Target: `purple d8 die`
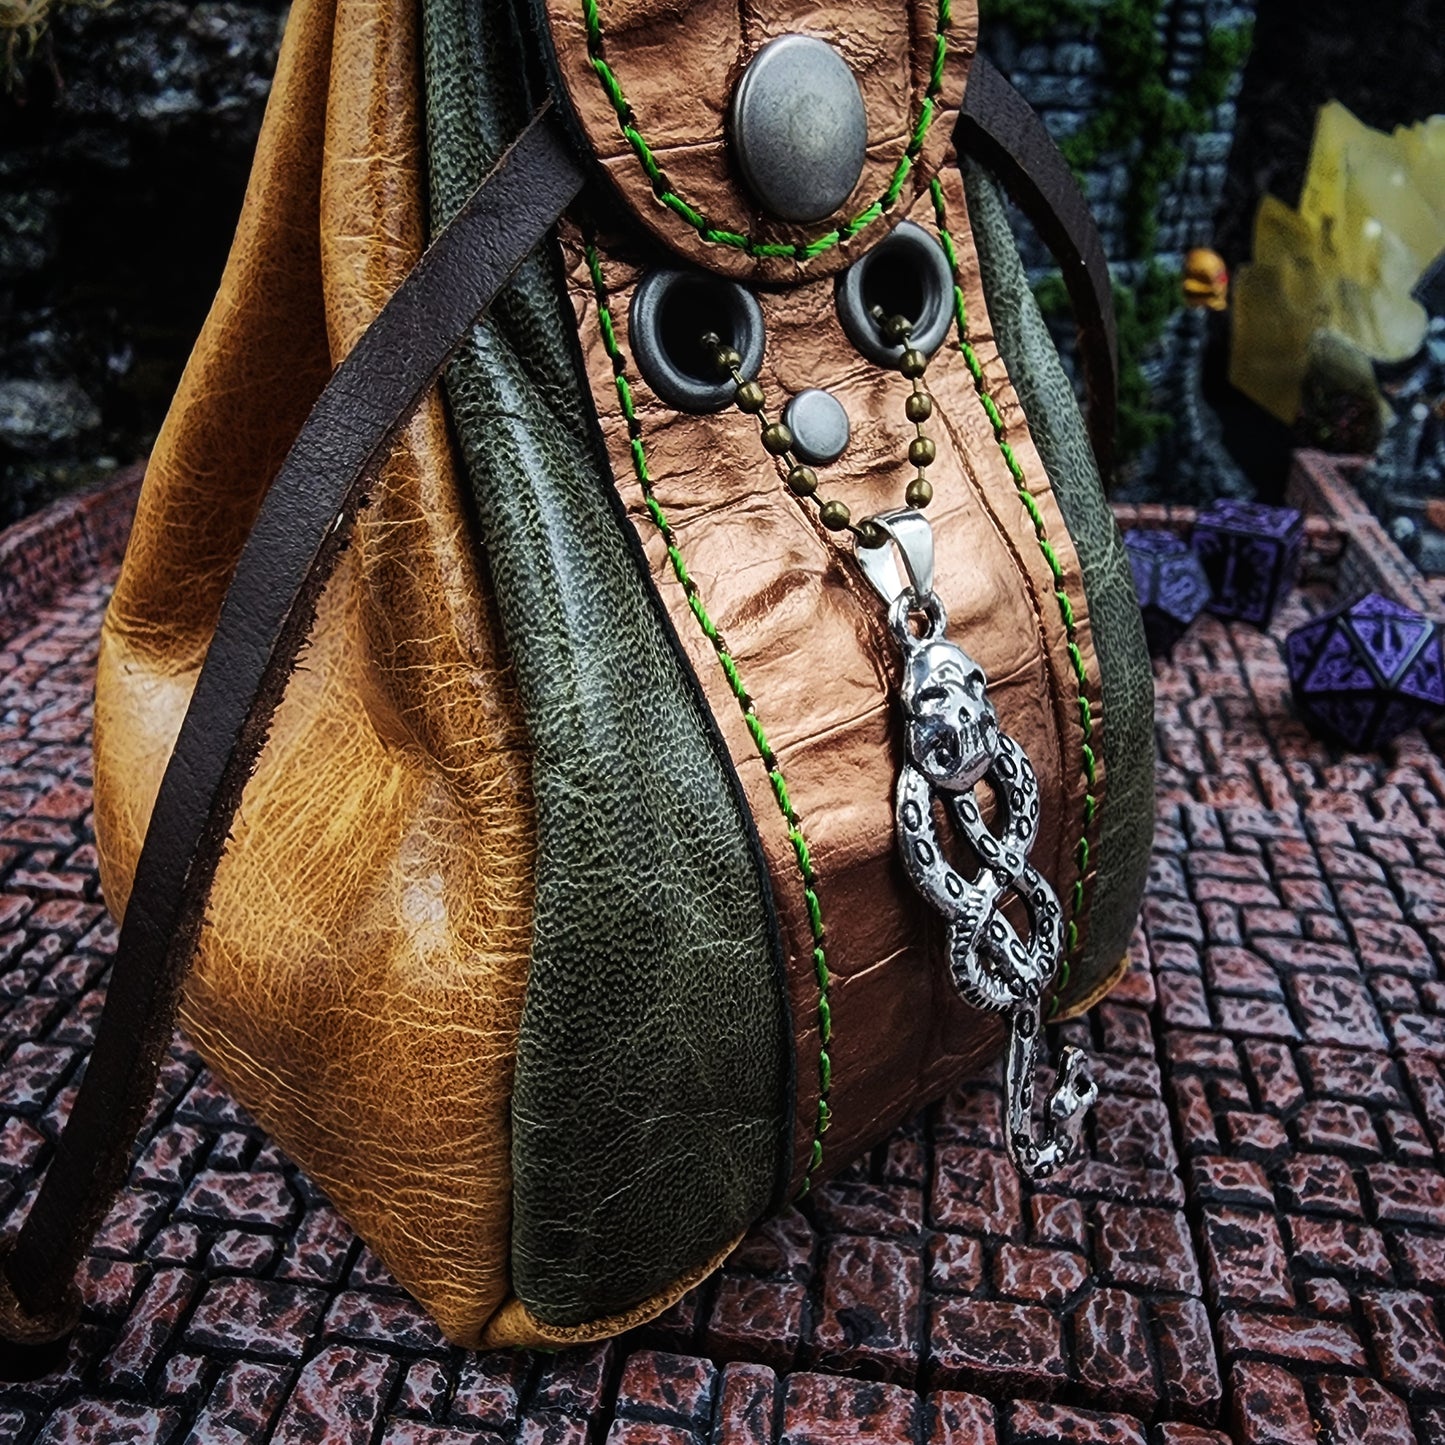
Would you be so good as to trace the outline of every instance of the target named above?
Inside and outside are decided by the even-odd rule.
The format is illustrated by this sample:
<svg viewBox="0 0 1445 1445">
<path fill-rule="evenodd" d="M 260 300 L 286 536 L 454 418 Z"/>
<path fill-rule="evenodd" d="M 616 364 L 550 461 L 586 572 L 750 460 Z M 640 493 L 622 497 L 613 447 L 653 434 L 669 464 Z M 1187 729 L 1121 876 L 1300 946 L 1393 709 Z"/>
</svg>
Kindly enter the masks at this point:
<svg viewBox="0 0 1445 1445">
<path fill-rule="evenodd" d="M 1308 726 L 1356 751 L 1375 751 L 1403 731 L 1445 715 L 1445 663 L 1439 626 L 1417 612 L 1374 592 L 1313 620 L 1289 633 L 1285 650 L 1296 706 Z"/>
<path fill-rule="evenodd" d="M 1151 656 L 1169 656 L 1179 639 L 1210 601 L 1210 588 L 1199 561 L 1180 536 L 1165 530 L 1131 529 L 1124 536 Z"/>
<path fill-rule="evenodd" d="M 1265 627 L 1295 579 L 1303 540 L 1303 518 L 1296 509 L 1223 498 L 1199 513 L 1193 532 L 1193 546 L 1207 574 L 1214 596 L 1209 608 L 1215 615 L 1247 621 Z"/>
</svg>

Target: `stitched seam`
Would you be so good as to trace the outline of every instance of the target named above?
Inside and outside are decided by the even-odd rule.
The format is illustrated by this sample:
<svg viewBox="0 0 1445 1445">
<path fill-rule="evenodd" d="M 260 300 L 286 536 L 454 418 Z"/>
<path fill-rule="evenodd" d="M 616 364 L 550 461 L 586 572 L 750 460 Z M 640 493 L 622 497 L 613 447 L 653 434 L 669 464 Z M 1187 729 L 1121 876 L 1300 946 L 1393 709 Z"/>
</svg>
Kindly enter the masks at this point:
<svg viewBox="0 0 1445 1445">
<path fill-rule="evenodd" d="M 754 257 L 806 261 L 846 242 L 893 207 L 899 199 L 936 116 L 947 55 L 946 32 L 951 23 L 951 0 L 938 0 L 930 78 L 905 149 L 882 196 L 844 224 L 805 243 L 757 242 L 750 235 L 712 225 L 708 219 L 675 191 L 650 146 L 637 127 L 637 119 L 618 78 L 606 60 L 598 0 L 581 0 L 589 63 L 615 113 L 621 133 L 649 179 L 655 197 L 696 231 L 703 241 L 739 249 Z"/>
<path fill-rule="evenodd" d="M 930 186 L 940 242 L 954 275 L 954 316 L 959 349 L 972 378 L 981 405 L 989 421 L 1000 452 L 1013 479 L 1020 500 L 1031 521 L 1040 550 L 1050 570 L 1056 601 L 1065 630 L 1067 652 L 1078 688 L 1077 701 L 1082 732 L 1081 769 L 1086 782 L 1081 832 L 1074 852 L 1077 875 L 1070 893 L 1070 917 L 1067 925 L 1065 952 L 1050 1012 L 1057 1012 L 1079 947 L 1078 918 L 1084 903 L 1084 882 L 1092 853 L 1087 835 L 1095 820 L 1097 760 L 1093 746 L 1094 722 L 1088 691 L 1088 676 L 1078 644 L 1076 620 L 1072 603 L 1064 587 L 1064 572 L 1040 509 L 1029 488 L 1021 465 L 1007 438 L 1004 420 L 986 386 L 982 365 L 967 338 L 967 304 L 959 279 L 959 262 L 948 224 L 942 185 L 936 177 Z"/>
<path fill-rule="evenodd" d="M 626 360 L 618 344 L 596 246 L 587 240 L 583 247 L 598 307 L 600 332 L 611 364 L 621 410 L 627 425 L 632 466 L 650 516 L 665 545 L 674 576 L 684 592 L 698 626 L 712 646 L 768 776 L 777 805 L 787 825 L 802 888 L 813 948 L 813 963 L 818 988 L 819 1070 L 819 1097 L 809 1160 L 798 1195 L 806 1193 L 823 1156 L 822 1137 L 832 1120 L 830 1107 L 832 1022 L 829 997 L 830 977 L 826 959 L 824 920 L 816 888 L 817 878 L 800 816 L 793 807 L 782 770 L 770 744 L 755 705 L 723 637 L 707 611 L 663 509 L 654 494 L 633 393 L 625 372 Z"/>
</svg>

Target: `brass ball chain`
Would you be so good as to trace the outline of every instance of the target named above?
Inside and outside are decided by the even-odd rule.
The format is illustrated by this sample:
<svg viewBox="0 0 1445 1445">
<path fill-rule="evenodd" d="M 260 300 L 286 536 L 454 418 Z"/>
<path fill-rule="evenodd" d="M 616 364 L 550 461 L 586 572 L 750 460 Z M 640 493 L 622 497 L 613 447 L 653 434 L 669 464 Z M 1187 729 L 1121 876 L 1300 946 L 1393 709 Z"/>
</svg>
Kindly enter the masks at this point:
<svg viewBox="0 0 1445 1445">
<path fill-rule="evenodd" d="M 720 376 L 730 376 L 734 384 L 734 403 L 745 413 L 756 417 L 764 450 L 787 463 L 786 485 L 793 494 L 816 503 L 822 525 L 831 532 L 849 531 L 859 545 L 872 548 L 883 545 L 887 537 L 870 518 L 854 525 L 848 505 L 838 498 L 819 499 L 817 473 L 793 455 L 794 440 L 790 429 L 780 420 L 769 420 L 764 392 L 758 381 L 745 379 L 740 372 L 741 355 L 712 331 L 699 338 Z M 933 413 L 934 402 L 924 380 L 929 358 L 920 350 L 907 345 L 913 323 L 901 316 L 886 316 L 878 306 L 872 312 L 886 342 L 906 346 L 896 364 L 900 373 L 912 383 L 904 412 L 917 431 L 908 448 L 908 460 L 916 470 L 905 491 L 907 506 L 922 510 L 933 498 L 933 488 L 924 471 L 936 458 L 936 447 L 923 428 Z"/>
</svg>

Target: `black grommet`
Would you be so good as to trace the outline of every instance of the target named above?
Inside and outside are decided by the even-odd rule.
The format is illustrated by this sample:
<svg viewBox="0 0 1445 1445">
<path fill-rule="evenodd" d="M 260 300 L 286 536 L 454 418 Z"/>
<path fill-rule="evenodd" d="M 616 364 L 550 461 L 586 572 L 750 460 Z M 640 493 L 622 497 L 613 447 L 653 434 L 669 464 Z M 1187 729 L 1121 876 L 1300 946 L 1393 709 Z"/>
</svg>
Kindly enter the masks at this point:
<svg viewBox="0 0 1445 1445">
<path fill-rule="evenodd" d="M 629 343 L 645 381 L 662 400 L 679 410 L 696 413 L 720 411 L 733 403 L 736 382 L 728 375 L 719 376 L 712 353 L 701 341 L 703 334 L 712 333 L 741 356 L 740 373 L 745 379 L 755 378 L 761 365 L 765 341 L 762 311 L 756 299 L 739 284 L 694 270 L 660 269 L 649 272 L 635 290 L 629 312 Z"/>
<path fill-rule="evenodd" d="M 850 341 L 868 359 L 882 366 L 897 367 L 906 349 L 913 348 L 931 356 L 945 340 L 952 320 L 954 280 L 945 254 L 938 241 L 919 225 L 905 220 L 837 278 L 834 296 L 840 321 Z M 906 342 L 889 343 L 885 340 L 875 307 L 886 317 L 901 315 L 913 324 Z"/>
</svg>

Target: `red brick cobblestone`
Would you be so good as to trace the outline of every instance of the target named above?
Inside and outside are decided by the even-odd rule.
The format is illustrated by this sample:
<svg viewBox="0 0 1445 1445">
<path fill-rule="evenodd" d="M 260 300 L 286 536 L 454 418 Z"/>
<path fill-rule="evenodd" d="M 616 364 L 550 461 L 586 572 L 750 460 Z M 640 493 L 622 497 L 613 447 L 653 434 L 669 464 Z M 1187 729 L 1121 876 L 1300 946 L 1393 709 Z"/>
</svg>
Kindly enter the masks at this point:
<svg viewBox="0 0 1445 1445">
<path fill-rule="evenodd" d="M 1092 1049 L 1104 1087 L 1086 1162 L 1038 1191 L 1021 1185 L 1002 1153 L 999 1070 L 963 1086 L 796 1208 L 757 1227 L 719 1273 L 652 1325 L 613 1343 L 557 1354 L 468 1354 L 451 1348 L 312 1187 L 177 1039 L 129 1187 L 100 1235 L 83 1281 L 87 1312 L 64 1367 L 43 1380 L 0 1386 L 0 1439 L 20 1442 L 328 1440 L 416 1445 L 834 1445 L 1221 1445 L 1428 1445 L 1445 1434 L 1445 765 L 1417 733 L 1377 757 L 1337 755 L 1292 720 L 1278 639 L 1314 602 L 1295 598 L 1269 636 L 1204 620 L 1158 673 L 1159 829 L 1149 892 L 1126 978 L 1109 1001 L 1054 1034 Z M 72 586 L 0 643 L 0 1217 L 18 1218 L 46 1161 L 93 1033 L 115 935 L 101 905 L 90 828 L 90 687 L 107 574 Z"/>
</svg>

